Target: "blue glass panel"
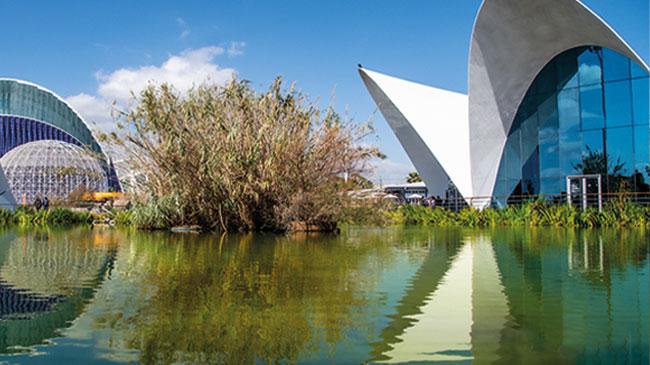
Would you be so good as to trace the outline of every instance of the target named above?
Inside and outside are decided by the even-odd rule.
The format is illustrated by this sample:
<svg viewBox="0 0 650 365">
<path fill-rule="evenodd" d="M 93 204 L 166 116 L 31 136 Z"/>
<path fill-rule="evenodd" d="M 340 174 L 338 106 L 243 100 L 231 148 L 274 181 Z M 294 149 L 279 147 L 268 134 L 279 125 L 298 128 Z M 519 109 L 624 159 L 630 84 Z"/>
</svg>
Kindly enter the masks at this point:
<svg viewBox="0 0 650 365">
<path fill-rule="evenodd" d="M 582 86 L 580 89 L 580 104 L 582 123 L 582 129 L 592 129 L 603 128 L 605 124 L 602 89 L 600 83 L 587 86 Z"/>
<path fill-rule="evenodd" d="M 536 146 L 522 167 L 522 193 L 527 194 L 534 195 L 540 193 L 539 184 L 539 150 Z"/>
<path fill-rule="evenodd" d="M 561 131 L 570 132 L 577 132 L 580 128 L 580 124 L 579 113 L 580 113 L 578 97 L 578 89 L 574 88 L 559 91 L 557 99 L 558 115 L 559 127 Z"/>
<path fill-rule="evenodd" d="M 557 177 L 561 176 L 559 165 L 559 138 L 557 129 L 549 128 L 542 128 L 539 135 L 540 141 L 540 176 L 545 178 L 552 177 Z"/>
<path fill-rule="evenodd" d="M 650 92 L 649 94 L 650 79 L 646 77 L 645 78 L 635 79 L 631 81 L 632 87 L 633 109 L 633 120 L 634 124 L 648 124 L 650 117 L 649 105 L 650 101 Z"/>
<path fill-rule="evenodd" d="M 555 178 L 544 178 L 540 180 L 540 185 L 541 193 L 547 195 L 552 195 L 559 194 L 565 191 L 565 184 L 562 178 L 557 177 Z"/>
<path fill-rule="evenodd" d="M 605 83 L 605 89 L 606 119 L 607 127 L 620 126 L 627 126 L 631 125 L 632 117 L 632 111 L 630 89 L 630 84 L 628 80 L 615 82 Z"/>
<path fill-rule="evenodd" d="M 592 47 L 584 51 L 578 56 L 578 60 L 579 76 L 580 85 L 587 85 L 592 84 L 601 83 L 601 76 L 602 74 L 600 56 L 599 51 Z"/>
<path fill-rule="evenodd" d="M 562 176 L 571 175 L 578 173 L 581 171 L 577 171 L 576 167 L 582 160 L 582 144 L 581 137 L 579 132 L 564 132 L 559 135 L 560 155 L 560 167 Z"/>
<path fill-rule="evenodd" d="M 540 128 L 551 128 L 557 131 L 558 125 L 558 117 L 557 102 L 557 98 L 555 94 L 551 94 L 546 98 L 538 101 L 538 105 L 537 109 L 538 119 Z"/>
<path fill-rule="evenodd" d="M 634 164 L 634 151 L 633 147 L 634 143 L 634 134 L 631 127 L 626 127 L 622 128 L 608 128 L 606 132 L 606 146 L 609 164 L 609 173 L 617 173 L 613 170 L 619 171 L 621 175 L 629 176 L 633 170 Z"/>
<path fill-rule="evenodd" d="M 552 92 L 556 90 L 556 81 L 558 77 L 557 74 L 556 68 L 554 63 L 549 63 L 542 70 L 535 79 L 536 93 L 547 93 Z"/>
<path fill-rule="evenodd" d="M 648 72 L 641 66 L 635 62 L 631 62 L 631 77 L 635 78 L 636 77 L 646 77 L 648 76 Z"/>
<path fill-rule="evenodd" d="M 649 129 L 647 125 L 640 125 L 634 127 L 635 140 L 634 144 L 635 154 L 635 168 L 641 171 L 645 171 L 649 164 L 650 156 L 650 149 L 649 145 L 650 135 Z"/>
<path fill-rule="evenodd" d="M 513 132 L 507 142 L 505 147 L 506 155 L 506 179 L 510 181 L 510 180 L 519 181 L 521 178 L 521 169 L 520 146 L 520 136 L 521 134 L 519 130 Z"/>
<path fill-rule="evenodd" d="M 563 88 L 569 88 L 578 86 L 578 65 L 576 56 L 578 52 L 575 50 L 571 50 L 556 59 L 557 75 L 557 82 L 556 89 L 559 90 Z"/>
<path fill-rule="evenodd" d="M 602 129 L 598 130 L 582 131 L 582 140 L 583 146 L 582 150 L 584 156 L 590 152 L 597 152 L 602 153 L 604 150 L 603 134 L 603 130 Z"/>
<path fill-rule="evenodd" d="M 630 62 L 628 58 L 614 51 L 607 49 L 603 49 L 603 77 L 605 82 L 619 80 L 628 79 L 630 76 Z"/>
</svg>

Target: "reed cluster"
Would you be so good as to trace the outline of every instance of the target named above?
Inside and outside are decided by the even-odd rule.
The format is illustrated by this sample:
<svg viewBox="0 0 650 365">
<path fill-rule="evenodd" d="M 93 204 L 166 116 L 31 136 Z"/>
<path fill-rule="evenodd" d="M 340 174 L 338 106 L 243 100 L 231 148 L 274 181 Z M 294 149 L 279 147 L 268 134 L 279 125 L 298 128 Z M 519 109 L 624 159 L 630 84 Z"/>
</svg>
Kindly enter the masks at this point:
<svg viewBox="0 0 650 365">
<path fill-rule="evenodd" d="M 104 137 L 118 149 L 124 151 L 133 171 L 140 175 L 140 202 L 135 204 L 130 221 L 139 228 L 160 229 L 178 225 L 198 225 L 206 229 L 219 229 L 224 231 L 287 230 L 295 221 L 326 228 L 335 228 L 351 198 L 342 193 L 351 188 L 348 176 L 359 175 L 367 170 L 369 158 L 380 155 L 375 147 L 360 142 L 373 131 L 370 125 L 347 123 L 331 109 L 322 110 L 290 85 L 286 91 L 278 78 L 266 92 L 257 93 L 247 82 L 235 80 L 224 86 L 204 84 L 182 95 L 168 85 L 152 86 L 144 90 L 136 99 L 135 108 L 121 115 L 119 132 Z"/>
</svg>

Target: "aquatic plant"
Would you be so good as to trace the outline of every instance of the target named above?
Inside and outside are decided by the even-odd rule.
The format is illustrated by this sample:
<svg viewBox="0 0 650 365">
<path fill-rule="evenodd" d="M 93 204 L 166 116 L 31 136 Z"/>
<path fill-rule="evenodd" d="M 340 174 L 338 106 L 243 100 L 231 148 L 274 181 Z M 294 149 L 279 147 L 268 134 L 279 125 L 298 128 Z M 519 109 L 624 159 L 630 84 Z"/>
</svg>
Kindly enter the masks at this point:
<svg viewBox="0 0 650 365">
<path fill-rule="evenodd" d="M 31 207 L 18 207 L 15 211 L 0 209 L 0 225 L 11 225 L 15 224 L 27 226 L 63 225 L 86 224 L 91 223 L 93 219 L 91 213 L 75 211 L 65 208 L 57 207 L 50 210 L 37 210 Z"/>
<path fill-rule="evenodd" d="M 413 205 L 398 206 L 384 215 L 394 224 L 445 226 L 481 227 L 516 226 L 526 226 L 533 227 L 537 226 L 594 228 L 599 227 L 650 227 L 650 208 L 639 205 L 627 199 L 617 199 L 604 205 L 602 212 L 594 208 L 588 208 L 584 212 L 577 207 L 564 204 L 554 205 L 542 200 L 536 200 L 520 205 L 511 205 L 501 209 L 489 208 L 481 211 L 471 208 L 467 208 L 456 212 L 440 207 L 433 208 Z"/>
</svg>

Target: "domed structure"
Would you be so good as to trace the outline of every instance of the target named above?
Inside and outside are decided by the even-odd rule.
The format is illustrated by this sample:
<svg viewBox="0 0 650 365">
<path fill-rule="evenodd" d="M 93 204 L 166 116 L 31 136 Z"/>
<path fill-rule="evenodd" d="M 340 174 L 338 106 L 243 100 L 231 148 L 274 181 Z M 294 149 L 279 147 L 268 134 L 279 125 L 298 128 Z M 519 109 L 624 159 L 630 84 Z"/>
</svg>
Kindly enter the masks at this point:
<svg viewBox="0 0 650 365">
<path fill-rule="evenodd" d="M 0 159 L 0 164 L 3 168 L 11 190 L 16 199 L 21 199 L 24 195 L 28 203 L 33 202 L 37 196 L 43 197 L 47 196 L 50 200 L 55 199 L 66 199 L 71 192 L 82 190 L 95 191 L 106 191 L 108 187 L 108 181 L 105 168 L 100 160 L 92 155 L 93 153 L 73 144 L 61 141 L 49 140 L 42 140 L 24 144 L 12 149 Z"/>
</svg>

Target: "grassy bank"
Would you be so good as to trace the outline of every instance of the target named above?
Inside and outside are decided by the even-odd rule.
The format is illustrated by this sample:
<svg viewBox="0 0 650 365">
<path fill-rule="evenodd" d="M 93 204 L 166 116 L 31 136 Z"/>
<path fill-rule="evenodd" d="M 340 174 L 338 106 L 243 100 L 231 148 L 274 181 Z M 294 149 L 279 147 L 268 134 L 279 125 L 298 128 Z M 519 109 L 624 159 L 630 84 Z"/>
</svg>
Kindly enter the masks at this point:
<svg viewBox="0 0 650 365">
<path fill-rule="evenodd" d="M 384 212 L 389 221 L 395 224 L 443 226 L 482 227 L 515 226 L 537 226 L 583 228 L 612 227 L 650 227 L 650 209 L 625 200 L 617 200 L 605 204 L 601 213 L 596 209 L 590 208 L 584 211 L 574 206 L 562 205 L 551 205 L 541 201 L 536 201 L 517 206 L 509 206 L 503 209 L 486 209 L 482 211 L 470 208 L 462 210 L 457 213 L 443 208 L 431 208 L 419 206 L 404 205 L 393 210 Z"/>
<path fill-rule="evenodd" d="M 31 225 L 35 226 L 58 225 L 90 224 L 95 217 L 91 213 L 85 212 L 78 212 L 65 208 L 55 208 L 48 210 L 39 210 L 29 207 L 20 207 L 13 211 L 5 209 L 0 209 L 0 226 L 19 225 Z"/>
</svg>

